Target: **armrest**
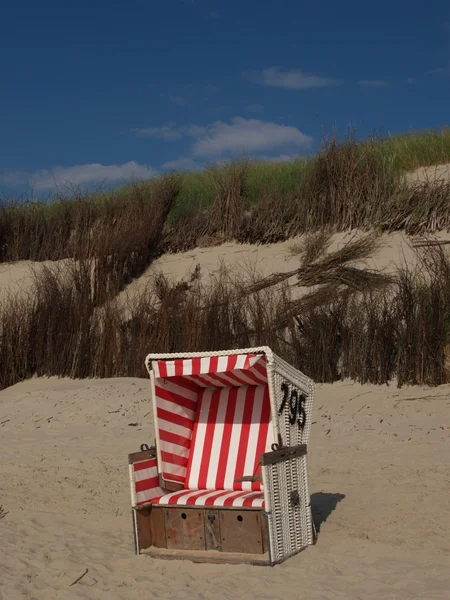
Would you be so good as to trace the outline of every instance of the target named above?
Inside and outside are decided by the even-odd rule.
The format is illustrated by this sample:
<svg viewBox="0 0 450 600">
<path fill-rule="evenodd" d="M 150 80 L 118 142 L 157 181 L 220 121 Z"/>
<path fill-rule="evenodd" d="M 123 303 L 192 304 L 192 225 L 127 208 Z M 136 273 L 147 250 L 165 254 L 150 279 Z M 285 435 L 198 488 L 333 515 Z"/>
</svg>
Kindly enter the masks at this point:
<svg viewBox="0 0 450 600">
<path fill-rule="evenodd" d="M 261 482 L 262 480 L 261 476 L 243 476 L 243 477 L 235 479 L 234 482 Z"/>
<path fill-rule="evenodd" d="M 129 464 L 133 464 L 140 461 L 153 459 L 157 457 L 156 453 L 156 449 L 153 447 L 146 450 L 141 450 L 137 452 L 132 453 L 128 455 L 128 460 Z"/>
<path fill-rule="evenodd" d="M 307 454 L 307 448 L 306 444 L 296 446 L 286 447 L 263 454 L 261 460 L 261 465 L 263 466 L 270 465 L 289 460 L 303 456 Z"/>
</svg>

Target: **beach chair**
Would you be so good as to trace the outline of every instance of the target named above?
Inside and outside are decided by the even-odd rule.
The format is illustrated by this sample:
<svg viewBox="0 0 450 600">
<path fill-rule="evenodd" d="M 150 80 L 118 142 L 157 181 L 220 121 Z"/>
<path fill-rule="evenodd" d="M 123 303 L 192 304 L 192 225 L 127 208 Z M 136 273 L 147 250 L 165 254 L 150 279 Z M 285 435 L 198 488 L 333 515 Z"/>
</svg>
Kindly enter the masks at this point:
<svg viewBox="0 0 450 600">
<path fill-rule="evenodd" d="M 313 382 L 276 355 L 267 347 L 249 349 L 191 354 L 148 355 L 145 361 L 151 382 L 156 439 L 155 447 L 142 446 L 140 451 L 129 455 L 129 466 L 135 546 L 136 553 L 146 553 L 153 557 L 187 559 L 198 562 L 218 562 L 274 565 L 316 542 L 311 512 L 307 472 L 307 447 L 309 439 L 314 390 Z"/>
</svg>

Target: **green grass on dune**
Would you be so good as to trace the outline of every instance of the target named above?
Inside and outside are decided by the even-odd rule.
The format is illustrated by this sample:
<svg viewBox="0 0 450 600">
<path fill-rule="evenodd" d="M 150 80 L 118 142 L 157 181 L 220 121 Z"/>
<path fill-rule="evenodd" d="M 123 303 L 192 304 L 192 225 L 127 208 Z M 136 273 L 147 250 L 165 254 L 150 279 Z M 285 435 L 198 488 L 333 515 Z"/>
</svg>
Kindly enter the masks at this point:
<svg viewBox="0 0 450 600">
<path fill-rule="evenodd" d="M 380 141 L 379 146 L 382 155 L 391 162 L 395 171 L 399 174 L 414 170 L 418 168 L 446 163 L 450 160 L 450 128 L 446 128 L 439 131 L 432 131 L 412 132 L 388 137 Z"/>
<path fill-rule="evenodd" d="M 402 134 L 356 140 L 352 135 L 337 143 L 340 148 L 346 144 L 357 144 L 361 153 L 361 160 L 370 155 L 376 159 L 395 176 L 423 167 L 450 162 L 450 127 L 437 131 L 413 131 Z M 300 193 L 302 188 L 315 173 L 318 157 L 328 149 L 326 141 L 317 155 L 306 158 L 296 158 L 291 161 L 276 162 L 252 160 L 244 161 L 247 166 L 246 183 L 244 193 L 246 203 L 250 205 L 259 200 L 265 193 L 288 199 Z M 216 195 L 218 187 L 225 177 L 232 163 L 221 166 L 211 167 L 199 172 L 181 172 L 181 191 L 170 216 L 170 223 L 173 224 L 186 214 L 191 214 L 211 205 Z M 92 202 L 92 210 L 105 204 L 112 204 L 118 209 L 129 201 L 130 186 L 124 186 L 110 193 L 95 193 L 82 200 Z M 44 219 L 47 216 L 51 218 L 70 209 L 65 200 L 57 199 L 53 202 L 37 203 Z M 135 186 L 145 195 L 151 190 L 157 177 L 139 183 Z"/>
<path fill-rule="evenodd" d="M 333 197 L 339 196 L 341 203 L 346 198 L 353 203 L 360 194 L 360 201 L 372 202 L 373 198 L 361 189 L 371 190 L 376 185 L 384 186 L 383 202 L 388 202 L 395 183 L 404 174 L 417 168 L 450 162 L 450 127 L 437 131 L 411 131 L 400 135 L 372 136 L 358 141 L 352 132 L 341 140 L 334 137 L 324 140 L 317 155 L 284 162 L 250 160 L 209 167 L 200 172 L 183 172 L 177 175 L 179 190 L 168 217 L 167 224 L 171 230 L 183 219 L 211 209 L 217 199 L 223 203 L 229 193 L 236 195 L 230 188 L 234 181 L 239 187 L 238 195 L 246 208 L 267 199 L 273 208 L 282 205 L 295 212 L 299 202 L 310 207 L 304 210 L 314 211 L 314 199 L 319 195 Z M 57 235 L 62 238 L 95 222 L 102 223 L 125 214 L 135 214 L 137 206 L 141 211 L 148 205 L 150 213 L 164 177 L 156 177 L 108 192 L 69 199 L 57 198 L 51 202 L 39 202 L 32 205 L 0 205 L 0 256 L 22 256 L 25 251 L 12 250 L 9 239 L 29 236 L 31 244 L 42 245 L 46 236 Z M 434 207 L 425 205 L 425 212 Z M 312 225 L 320 226 L 320 219 Z"/>
<path fill-rule="evenodd" d="M 300 182 L 307 178 L 307 171 L 313 167 L 313 161 L 306 159 L 296 159 L 289 162 L 242 161 L 241 166 L 246 170 L 245 183 L 243 193 L 245 204 L 250 205 L 258 201 L 263 195 L 268 194 L 274 195 L 288 199 L 298 192 Z M 172 226 L 183 216 L 194 213 L 211 206 L 221 186 L 227 178 L 229 170 L 236 167 L 240 163 L 231 163 L 218 167 L 210 167 L 203 171 L 194 173 L 190 172 L 181 174 L 182 180 L 181 191 L 174 208 L 171 213 L 169 221 Z"/>
<path fill-rule="evenodd" d="M 450 128 L 439 131 L 409 132 L 404 134 L 355 141 L 351 136 L 338 144 L 358 144 L 362 161 L 369 155 L 375 158 L 384 169 L 388 169 L 394 178 L 421 167 L 445 163 L 450 161 Z M 302 187 L 308 184 L 315 173 L 320 152 L 327 152 L 325 145 L 317 156 L 306 158 L 297 158 L 287 162 L 248 161 L 244 194 L 246 203 L 250 205 L 259 200 L 265 193 L 288 200 L 301 194 Z M 188 172 L 182 174 L 182 188 L 175 207 L 169 217 L 172 225 L 185 215 L 194 213 L 211 205 L 214 200 L 218 183 L 225 177 L 230 165 L 206 169 L 201 172 Z"/>
</svg>

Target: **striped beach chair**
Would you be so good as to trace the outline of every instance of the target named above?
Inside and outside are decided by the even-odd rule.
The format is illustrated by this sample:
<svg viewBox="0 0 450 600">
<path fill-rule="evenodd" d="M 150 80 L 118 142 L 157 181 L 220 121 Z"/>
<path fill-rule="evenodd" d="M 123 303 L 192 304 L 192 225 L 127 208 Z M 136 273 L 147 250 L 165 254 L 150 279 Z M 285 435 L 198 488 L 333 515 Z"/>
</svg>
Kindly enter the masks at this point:
<svg viewBox="0 0 450 600">
<path fill-rule="evenodd" d="M 311 514 L 307 472 L 307 447 L 310 433 L 314 388 L 312 381 L 277 356 L 267 347 L 196 354 L 148 355 L 146 362 L 151 382 L 156 440 L 155 447 L 142 446 L 141 451 L 128 455 L 136 553 L 168 558 L 187 558 L 194 561 L 263 564 L 276 564 L 315 542 L 315 532 Z"/>
</svg>

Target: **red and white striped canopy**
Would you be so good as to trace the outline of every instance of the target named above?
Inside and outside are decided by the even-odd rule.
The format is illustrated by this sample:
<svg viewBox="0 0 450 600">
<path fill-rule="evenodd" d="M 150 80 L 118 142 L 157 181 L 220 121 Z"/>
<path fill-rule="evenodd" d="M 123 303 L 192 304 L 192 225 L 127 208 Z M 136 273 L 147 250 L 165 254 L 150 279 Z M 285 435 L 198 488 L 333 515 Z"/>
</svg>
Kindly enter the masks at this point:
<svg viewBox="0 0 450 600">
<path fill-rule="evenodd" d="M 169 360 L 161 360 L 152 362 L 152 369 L 156 379 L 166 379 L 176 377 L 182 377 L 187 380 L 195 382 L 199 387 L 229 387 L 267 384 L 267 377 L 266 360 L 264 355 L 246 354 L 239 355 L 214 356 L 199 358 L 192 358 Z"/>
</svg>

